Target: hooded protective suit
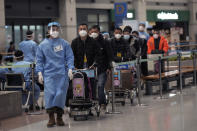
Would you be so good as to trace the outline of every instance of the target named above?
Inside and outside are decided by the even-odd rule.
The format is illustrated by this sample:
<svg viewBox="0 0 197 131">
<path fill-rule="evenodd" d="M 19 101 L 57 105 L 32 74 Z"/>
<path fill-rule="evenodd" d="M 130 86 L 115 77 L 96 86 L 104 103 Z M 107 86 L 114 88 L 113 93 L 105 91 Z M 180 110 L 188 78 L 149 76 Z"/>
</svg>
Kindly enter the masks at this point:
<svg viewBox="0 0 197 131">
<path fill-rule="evenodd" d="M 20 43 L 19 44 L 19 49 L 23 52 L 24 56 L 24 61 L 33 62 L 35 62 L 36 52 L 37 48 L 37 44 L 32 40 L 25 40 Z"/>
<path fill-rule="evenodd" d="M 24 77 L 26 84 L 26 90 L 32 90 L 32 86 L 30 80 L 31 72 L 31 68 L 29 67 L 23 67 L 21 68 L 12 68 L 12 71 L 15 73 L 21 73 L 25 76 Z M 35 85 L 35 94 L 34 94 L 36 102 L 39 98 L 40 94 L 40 89 L 38 85 L 36 83 Z M 19 61 L 15 63 L 14 62 L 13 66 L 18 65 L 28 65 L 32 64 L 29 62 L 23 61 Z M 27 99 L 28 94 L 27 96 L 27 94 L 23 94 L 22 97 L 22 102 L 24 105 Z M 29 103 L 29 105 L 33 104 L 33 100 L 31 96 L 30 98 Z"/>
<path fill-rule="evenodd" d="M 68 42 L 60 38 L 49 38 L 51 39 L 46 39 L 38 46 L 36 58 L 37 59 L 36 68 L 37 72 L 42 72 L 44 79 L 44 90 L 46 109 L 49 109 L 53 107 L 58 107 L 63 109 L 65 105 L 67 90 L 69 83 L 68 73 L 68 69 L 73 69 L 74 67 L 74 58 L 72 50 Z"/>
</svg>

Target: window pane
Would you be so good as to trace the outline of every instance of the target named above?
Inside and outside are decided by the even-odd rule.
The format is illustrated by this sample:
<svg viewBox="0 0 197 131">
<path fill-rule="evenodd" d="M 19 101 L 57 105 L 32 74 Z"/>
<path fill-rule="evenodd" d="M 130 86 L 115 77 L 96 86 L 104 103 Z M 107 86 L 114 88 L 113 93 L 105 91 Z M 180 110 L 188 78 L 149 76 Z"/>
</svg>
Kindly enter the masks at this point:
<svg viewBox="0 0 197 131">
<path fill-rule="evenodd" d="M 12 35 L 12 26 L 5 26 L 6 38 L 6 47 L 9 48 L 9 43 L 13 40 Z"/>
<path fill-rule="evenodd" d="M 27 25 L 23 25 L 22 27 L 23 31 L 23 40 L 27 39 L 26 38 L 26 33 L 28 29 L 28 26 Z"/>
<path fill-rule="evenodd" d="M 88 22 L 97 22 L 97 15 L 95 14 L 88 14 Z"/>
<path fill-rule="evenodd" d="M 29 30 L 33 31 L 35 34 L 35 25 L 30 25 L 29 28 Z"/>
<path fill-rule="evenodd" d="M 36 34 L 35 39 L 39 44 L 43 39 L 43 26 L 39 25 L 35 27 L 37 28 Z"/>
<path fill-rule="evenodd" d="M 88 23 L 88 27 L 90 28 L 94 25 L 97 25 L 97 22 L 90 22 L 92 23 Z"/>
<path fill-rule="evenodd" d="M 34 36 L 36 36 L 35 25 L 30 25 L 29 28 L 29 30 L 33 32 L 34 34 Z M 36 38 L 33 39 L 36 40 Z"/>
<path fill-rule="evenodd" d="M 108 31 L 109 28 L 108 23 L 98 23 L 100 24 L 100 28 L 101 32 L 106 31 L 108 32 L 109 30 Z"/>
<path fill-rule="evenodd" d="M 99 14 L 99 22 L 108 22 L 108 15 L 106 14 Z"/>
<path fill-rule="evenodd" d="M 16 48 L 18 48 L 18 44 L 19 44 L 21 40 L 20 39 L 20 26 L 16 25 L 15 27 L 14 25 L 14 30 L 15 42 Z"/>
<path fill-rule="evenodd" d="M 46 25 L 44 26 L 45 30 L 44 34 L 45 38 L 48 31 L 48 26 Z"/>
</svg>

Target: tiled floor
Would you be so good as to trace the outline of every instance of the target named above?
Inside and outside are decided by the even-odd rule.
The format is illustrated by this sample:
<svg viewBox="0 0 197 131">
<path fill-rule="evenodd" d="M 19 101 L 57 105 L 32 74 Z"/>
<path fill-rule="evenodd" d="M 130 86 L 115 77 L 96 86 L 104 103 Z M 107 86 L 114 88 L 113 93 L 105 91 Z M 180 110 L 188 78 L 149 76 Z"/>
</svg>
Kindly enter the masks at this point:
<svg viewBox="0 0 197 131">
<path fill-rule="evenodd" d="M 117 105 L 116 109 L 122 113 L 118 114 L 108 115 L 102 114 L 100 118 L 98 118 L 95 116 L 86 121 L 75 121 L 66 114 L 64 115 L 64 119 L 67 125 L 63 127 L 59 127 L 47 128 L 46 126 L 47 120 L 47 116 L 43 110 L 43 115 L 35 116 L 24 115 L 19 117 L 8 119 L 1 121 L 0 130 L 5 131 L 9 130 L 14 131 L 63 131 L 67 130 L 72 131 L 197 131 L 197 90 L 193 88 L 189 88 L 183 91 L 183 95 L 177 95 L 171 98 L 162 100 L 156 99 L 152 96 L 143 98 L 142 102 L 149 105 L 147 107 L 131 106 L 128 101 L 125 106 Z"/>
</svg>

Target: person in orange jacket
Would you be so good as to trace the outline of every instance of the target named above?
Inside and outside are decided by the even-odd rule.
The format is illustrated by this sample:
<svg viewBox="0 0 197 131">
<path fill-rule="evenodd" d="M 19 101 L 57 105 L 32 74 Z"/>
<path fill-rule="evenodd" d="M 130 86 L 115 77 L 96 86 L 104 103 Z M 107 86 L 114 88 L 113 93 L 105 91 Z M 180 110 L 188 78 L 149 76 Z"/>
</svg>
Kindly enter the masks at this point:
<svg viewBox="0 0 197 131">
<path fill-rule="evenodd" d="M 155 29 L 153 33 L 153 34 L 152 38 L 151 36 L 147 43 L 148 50 L 147 51 L 148 54 L 163 54 L 168 52 L 168 48 L 169 48 L 167 40 L 162 36 L 160 35 L 159 30 Z"/>
<path fill-rule="evenodd" d="M 154 28 L 153 36 L 148 40 L 147 45 L 148 49 L 147 52 L 149 54 L 166 54 L 168 51 L 168 44 L 167 40 L 164 37 L 160 35 L 159 30 L 155 29 Z M 164 60 L 161 60 L 161 71 L 162 73 L 165 72 L 165 67 Z M 168 83 L 163 83 L 163 91 L 168 91 Z M 159 69 L 156 67 L 158 67 L 158 63 L 155 63 L 155 70 L 157 73 Z"/>
</svg>

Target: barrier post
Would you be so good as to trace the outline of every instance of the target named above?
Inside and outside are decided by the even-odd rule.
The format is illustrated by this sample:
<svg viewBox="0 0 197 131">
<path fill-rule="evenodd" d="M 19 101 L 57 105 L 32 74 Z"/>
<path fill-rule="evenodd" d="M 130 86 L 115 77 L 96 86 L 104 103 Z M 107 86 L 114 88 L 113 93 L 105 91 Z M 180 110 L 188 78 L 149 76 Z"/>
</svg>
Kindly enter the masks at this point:
<svg viewBox="0 0 197 131">
<path fill-rule="evenodd" d="M 34 112 L 36 111 L 35 106 L 36 102 L 35 99 L 35 95 L 34 97 L 35 93 L 35 74 L 34 76 L 35 69 L 35 65 L 33 62 L 30 66 L 31 70 L 32 84 L 31 83 L 32 89 L 32 93 L 31 93 L 33 101 L 33 112 L 28 113 L 28 115 L 39 115 L 43 113 L 40 112 Z"/>
<path fill-rule="evenodd" d="M 196 54 L 193 50 L 193 62 L 194 74 L 194 85 L 196 88 L 196 83 L 197 85 L 196 80 Z"/>
<path fill-rule="evenodd" d="M 167 72 L 169 72 L 169 59 L 167 59 Z M 167 51 L 167 57 L 169 55 Z"/>
<path fill-rule="evenodd" d="M 159 78 L 159 96 L 154 98 L 157 99 L 161 99 L 159 100 L 169 99 L 169 97 L 167 96 L 163 96 L 163 86 L 162 77 L 162 57 L 160 56 L 158 56 L 159 68 L 158 72 Z M 163 58 L 163 59 L 167 59 L 165 58 Z"/>
<path fill-rule="evenodd" d="M 159 56 L 159 83 L 160 95 L 160 99 L 162 99 L 162 95 L 163 91 L 162 93 L 163 86 L 162 88 L 162 82 L 161 69 L 162 68 L 161 65 L 162 64 L 161 61 L 161 56 Z"/>
<path fill-rule="evenodd" d="M 114 92 L 115 94 L 114 83 L 114 67 L 112 70 L 112 112 L 115 112 L 114 105 L 115 101 L 113 100 L 115 100 L 115 96 Z"/>
<path fill-rule="evenodd" d="M 140 76 L 140 61 L 139 63 L 140 59 L 138 56 L 137 61 L 137 77 L 138 81 L 137 81 L 138 95 L 138 104 L 141 105 L 141 89 Z"/>
<path fill-rule="evenodd" d="M 32 73 L 31 71 L 32 77 L 32 93 L 33 107 L 33 113 L 35 110 L 35 95 L 34 97 L 35 91 L 35 83 L 34 76 L 35 64 L 33 62 L 31 65 L 31 69 Z"/>
<path fill-rule="evenodd" d="M 98 84 L 98 68 L 96 67 L 94 71 L 95 71 L 95 76 L 96 88 L 96 99 L 98 99 L 99 98 L 98 93 L 98 87 L 99 89 Z"/>
<path fill-rule="evenodd" d="M 146 104 L 142 104 L 141 99 L 142 95 L 141 86 L 141 70 L 140 65 L 141 61 L 139 60 L 141 60 L 139 56 L 137 59 L 136 65 L 137 63 L 137 81 L 138 95 L 138 106 L 143 107 L 149 106 Z"/>
<path fill-rule="evenodd" d="M 115 93 L 114 80 L 114 71 L 116 67 L 113 67 L 112 69 L 111 76 L 112 74 L 112 79 L 111 83 L 112 87 L 112 111 L 110 112 L 106 112 L 106 114 L 119 114 L 122 112 L 115 111 Z"/>
<path fill-rule="evenodd" d="M 181 53 L 179 51 L 178 56 L 179 65 L 178 63 L 179 67 L 179 76 L 180 88 L 180 92 L 182 95 L 182 78 L 181 65 Z"/>
</svg>

